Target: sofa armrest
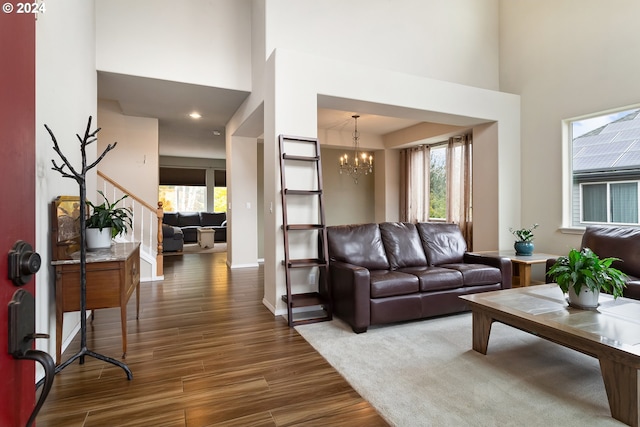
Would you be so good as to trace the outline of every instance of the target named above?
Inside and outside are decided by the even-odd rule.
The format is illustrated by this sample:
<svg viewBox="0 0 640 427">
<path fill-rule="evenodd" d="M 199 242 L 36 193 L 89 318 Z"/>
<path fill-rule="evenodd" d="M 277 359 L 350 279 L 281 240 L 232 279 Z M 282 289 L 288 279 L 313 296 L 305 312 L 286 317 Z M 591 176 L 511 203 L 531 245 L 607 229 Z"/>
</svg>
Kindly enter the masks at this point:
<svg viewBox="0 0 640 427">
<path fill-rule="evenodd" d="M 370 278 L 369 269 L 351 264 L 337 261 L 331 261 L 329 266 L 331 295 L 332 297 L 334 311 L 344 320 L 349 323 L 354 331 L 358 333 L 365 332 L 370 324 Z"/>
<path fill-rule="evenodd" d="M 162 227 L 163 239 L 171 239 L 174 237 L 175 229 L 172 225 L 162 224 Z"/>
<path fill-rule="evenodd" d="M 545 281 L 548 283 L 552 283 L 553 281 L 553 279 L 549 277 L 548 272 L 552 266 L 556 263 L 557 259 L 558 258 L 551 258 L 546 260 L 545 271 Z"/>
<path fill-rule="evenodd" d="M 502 282 L 502 289 L 508 289 L 512 287 L 512 262 L 507 258 L 503 257 L 487 256 L 479 254 L 466 252 L 462 260 L 466 263 L 485 264 L 497 268 L 501 271 Z"/>
</svg>

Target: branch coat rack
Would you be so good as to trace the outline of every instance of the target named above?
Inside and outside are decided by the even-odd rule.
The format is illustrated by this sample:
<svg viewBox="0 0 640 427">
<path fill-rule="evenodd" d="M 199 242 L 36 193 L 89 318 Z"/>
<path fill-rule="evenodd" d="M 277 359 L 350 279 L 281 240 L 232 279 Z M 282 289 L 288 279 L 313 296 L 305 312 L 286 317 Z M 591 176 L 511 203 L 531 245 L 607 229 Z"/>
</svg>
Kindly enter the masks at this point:
<svg viewBox="0 0 640 427">
<path fill-rule="evenodd" d="M 86 147 L 90 144 L 97 141 L 97 133 L 101 130 L 98 128 L 91 133 L 92 116 L 89 116 L 88 123 L 83 137 L 76 135 L 80 143 L 81 157 L 81 169 L 77 171 L 62 152 L 55 136 L 52 131 L 46 124 L 44 125 L 53 142 L 53 148 L 62 160 L 61 165 L 52 160 L 52 169 L 59 172 L 63 177 L 73 179 L 79 184 L 80 202 L 80 284 L 81 348 L 77 353 L 56 367 L 55 373 L 58 373 L 77 359 L 80 364 L 84 364 L 85 356 L 89 356 L 116 365 L 124 370 L 129 380 L 133 378 L 132 372 L 127 365 L 117 360 L 92 351 L 87 348 L 86 329 L 86 202 L 86 173 L 97 165 L 104 158 L 107 153 L 116 147 L 117 143 L 109 144 L 99 157 L 92 163 L 87 166 Z"/>
</svg>

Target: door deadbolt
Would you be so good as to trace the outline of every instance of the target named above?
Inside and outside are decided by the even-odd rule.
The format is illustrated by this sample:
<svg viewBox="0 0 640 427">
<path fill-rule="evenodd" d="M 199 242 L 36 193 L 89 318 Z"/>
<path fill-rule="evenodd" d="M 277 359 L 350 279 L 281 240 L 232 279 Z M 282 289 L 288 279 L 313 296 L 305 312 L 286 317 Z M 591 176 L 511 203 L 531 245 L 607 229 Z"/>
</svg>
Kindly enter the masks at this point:
<svg viewBox="0 0 640 427">
<path fill-rule="evenodd" d="M 19 239 L 14 245 L 13 248 L 9 251 L 8 260 L 8 277 L 17 286 L 22 286 L 28 283 L 33 275 L 38 272 L 41 266 L 41 258 L 39 254 L 34 251 L 31 245 Z"/>
</svg>

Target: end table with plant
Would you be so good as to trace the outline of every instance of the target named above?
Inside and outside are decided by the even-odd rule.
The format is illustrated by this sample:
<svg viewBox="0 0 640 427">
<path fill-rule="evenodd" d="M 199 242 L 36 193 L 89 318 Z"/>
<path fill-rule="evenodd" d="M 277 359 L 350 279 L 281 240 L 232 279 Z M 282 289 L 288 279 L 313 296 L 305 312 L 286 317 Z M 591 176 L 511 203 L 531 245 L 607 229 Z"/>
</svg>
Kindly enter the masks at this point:
<svg viewBox="0 0 640 427">
<path fill-rule="evenodd" d="M 548 277 L 559 285 L 562 291 L 568 294 L 570 304 L 582 308 L 597 308 L 599 295 L 601 290 L 612 295 L 616 298 L 622 296 L 626 284 L 627 276 L 619 270 L 611 266 L 614 261 L 618 261 L 618 258 L 610 257 L 601 259 L 589 247 L 581 250 L 572 249 L 567 256 L 559 257 L 547 273 Z"/>
</svg>

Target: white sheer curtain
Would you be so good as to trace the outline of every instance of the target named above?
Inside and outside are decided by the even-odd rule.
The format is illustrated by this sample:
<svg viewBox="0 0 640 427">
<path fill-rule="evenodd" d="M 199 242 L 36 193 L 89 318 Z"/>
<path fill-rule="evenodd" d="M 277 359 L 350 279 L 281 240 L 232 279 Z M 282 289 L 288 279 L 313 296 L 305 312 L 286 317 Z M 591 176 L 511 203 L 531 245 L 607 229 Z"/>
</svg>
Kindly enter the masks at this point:
<svg viewBox="0 0 640 427">
<path fill-rule="evenodd" d="M 467 135 L 455 137 L 449 139 L 447 149 L 447 221 L 455 223 L 459 225 L 467 244 L 468 250 L 472 250 L 472 238 L 473 234 L 472 219 L 472 138 L 470 134 Z"/>
<path fill-rule="evenodd" d="M 429 182 L 430 172 L 430 148 L 427 146 L 418 146 L 401 151 L 401 205 L 400 220 L 406 222 L 424 222 L 428 221 L 430 204 L 429 196 L 430 192 Z"/>
</svg>

